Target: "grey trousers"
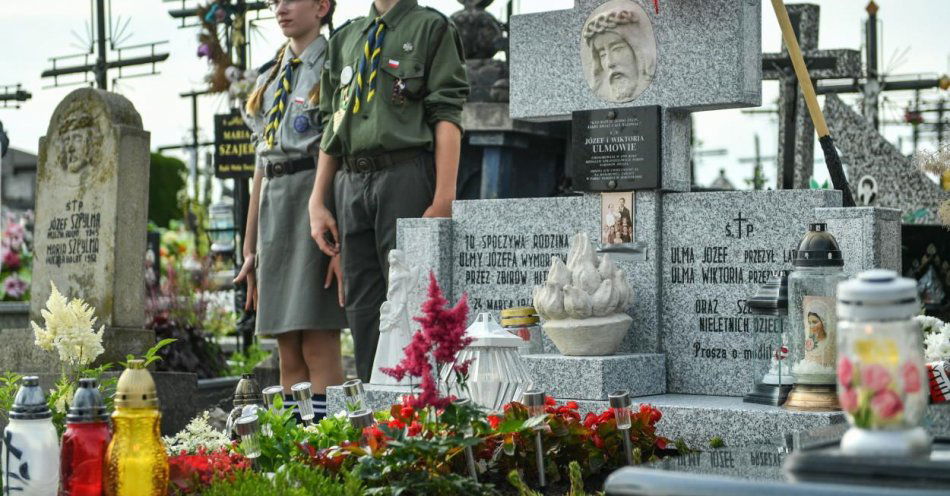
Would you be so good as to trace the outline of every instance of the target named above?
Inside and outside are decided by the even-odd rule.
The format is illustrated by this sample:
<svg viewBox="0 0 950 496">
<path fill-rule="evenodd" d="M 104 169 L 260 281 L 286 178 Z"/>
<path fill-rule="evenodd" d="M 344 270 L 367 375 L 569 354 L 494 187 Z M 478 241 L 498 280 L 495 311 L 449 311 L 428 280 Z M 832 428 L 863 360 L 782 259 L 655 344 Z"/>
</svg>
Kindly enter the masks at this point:
<svg viewBox="0 0 950 496">
<path fill-rule="evenodd" d="M 431 153 L 421 153 L 418 157 L 375 172 L 351 172 L 340 169 L 335 176 L 334 185 L 337 219 L 341 242 L 341 254 L 346 302 L 345 307 L 347 319 L 354 339 L 356 367 L 359 378 L 365 383 L 370 381 L 379 335 L 379 310 L 386 297 L 388 270 L 388 252 L 396 247 L 397 218 L 420 218 L 433 201 L 436 181 L 434 160 Z"/>
</svg>

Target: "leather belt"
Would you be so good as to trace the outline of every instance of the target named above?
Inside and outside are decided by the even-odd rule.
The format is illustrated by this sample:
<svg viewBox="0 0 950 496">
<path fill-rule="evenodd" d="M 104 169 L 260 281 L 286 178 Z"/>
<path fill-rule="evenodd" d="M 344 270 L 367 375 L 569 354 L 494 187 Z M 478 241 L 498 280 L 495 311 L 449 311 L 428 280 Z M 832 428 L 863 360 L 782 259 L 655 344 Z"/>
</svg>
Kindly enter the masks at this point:
<svg viewBox="0 0 950 496">
<path fill-rule="evenodd" d="M 304 157 L 295 160 L 280 162 L 267 162 L 265 166 L 265 176 L 269 179 L 286 175 L 291 175 L 304 170 L 310 170 L 316 168 L 316 161 L 315 157 Z"/>
<path fill-rule="evenodd" d="M 343 156 L 343 171 L 360 173 L 373 172 L 397 165 L 407 161 L 413 159 L 426 152 L 426 148 L 412 148 L 370 156 Z"/>
</svg>

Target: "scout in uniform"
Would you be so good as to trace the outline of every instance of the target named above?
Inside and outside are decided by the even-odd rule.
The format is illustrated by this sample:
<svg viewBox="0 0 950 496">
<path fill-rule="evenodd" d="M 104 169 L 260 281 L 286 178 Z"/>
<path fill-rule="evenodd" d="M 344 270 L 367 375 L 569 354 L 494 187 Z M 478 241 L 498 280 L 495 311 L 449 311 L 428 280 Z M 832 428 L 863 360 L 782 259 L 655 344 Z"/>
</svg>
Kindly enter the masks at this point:
<svg viewBox="0 0 950 496">
<path fill-rule="evenodd" d="M 315 415 L 320 419 L 326 412 L 325 387 L 343 382 L 339 330 L 346 327 L 342 296 L 333 280 L 339 277 L 339 259 L 322 254 L 311 238 L 307 206 L 316 171 L 316 160 L 323 125 L 318 105 L 320 81 L 329 41 L 320 34 L 321 27 L 330 23 L 335 4 L 333 0 L 270 0 L 270 5 L 283 32 L 289 39 L 272 62 L 264 67 L 245 108 L 245 118 L 254 135 L 257 161 L 244 243 L 245 263 L 236 281 L 248 281 L 248 309 L 257 308 L 257 334 L 277 337 L 281 380 L 287 402 L 291 402 L 291 385 L 311 381 Z"/>
<path fill-rule="evenodd" d="M 461 110 L 469 92 L 461 43 L 455 27 L 442 13 L 418 5 L 416 0 L 374 0 L 368 16 L 346 24 L 332 35 L 322 82 L 320 108 L 325 122 L 316 180 L 309 206 L 312 235 L 326 255 L 342 254 L 347 317 L 354 340 L 357 371 L 362 381 L 369 382 L 379 335 L 379 309 L 385 298 L 389 251 L 395 247 L 397 218 L 449 217 L 455 194 L 461 135 Z M 324 206 L 332 191 L 335 196 L 336 216 Z"/>
</svg>

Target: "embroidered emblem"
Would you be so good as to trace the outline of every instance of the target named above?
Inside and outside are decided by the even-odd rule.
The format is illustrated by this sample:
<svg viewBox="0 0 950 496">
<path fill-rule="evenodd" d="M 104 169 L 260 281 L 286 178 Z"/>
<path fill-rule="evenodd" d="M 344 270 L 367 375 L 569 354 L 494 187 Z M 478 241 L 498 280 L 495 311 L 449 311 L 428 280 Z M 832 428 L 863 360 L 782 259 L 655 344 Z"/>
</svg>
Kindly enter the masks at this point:
<svg viewBox="0 0 950 496">
<path fill-rule="evenodd" d="M 414 49 L 414 45 L 410 42 L 406 42 L 403 46 L 403 50 L 408 53 L 408 52 L 412 52 Z"/>
</svg>

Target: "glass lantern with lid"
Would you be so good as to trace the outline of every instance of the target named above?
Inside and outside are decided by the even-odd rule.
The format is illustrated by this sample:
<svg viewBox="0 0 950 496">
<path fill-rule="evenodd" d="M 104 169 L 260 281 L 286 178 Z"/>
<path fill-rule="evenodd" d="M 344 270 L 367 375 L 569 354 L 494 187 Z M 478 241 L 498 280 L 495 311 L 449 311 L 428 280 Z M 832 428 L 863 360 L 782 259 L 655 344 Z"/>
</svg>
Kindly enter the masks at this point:
<svg viewBox="0 0 950 496">
<path fill-rule="evenodd" d="M 787 337 L 785 332 L 788 313 L 788 278 L 790 271 L 783 270 L 775 273 L 755 294 L 746 301 L 749 311 L 763 321 L 754 326 L 756 331 L 752 337 L 757 359 L 754 363 L 753 390 L 743 398 L 745 402 L 778 406 L 784 403 L 794 383 L 794 379 L 789 370 Z"/>
<path fill-rule="evenodd" d="M 923 353 L 922 332 L 913 317 L 920 311 L 915 281 L 886 270 L 869 270 L 839 286 L 837 308 L 839 319 L 837 382 L 839 400 L 851 426 L 840 442 L 842 451 L 850 455 L 926 456 L 931 452 L 931 438 L 920 425 L 927 409 L 929 391 Z"/>
<path fill-rule="evenodd" d="M 790 274 L 788 291 L 789 349 L 788 361 L 795 379 L 795 384 L 784 405 L 788 409 L 810 411 L 830 411 L 839 410 L 835 388 L 835 370 L 837 355 L 837 317 L 835 310 L 837 285 L 846 279 L 843 269 L 844 261 L 839 245 L 824 223 L 813 223 L 799 244 L 793 263 L 795 270 Z"/>
</svg>

